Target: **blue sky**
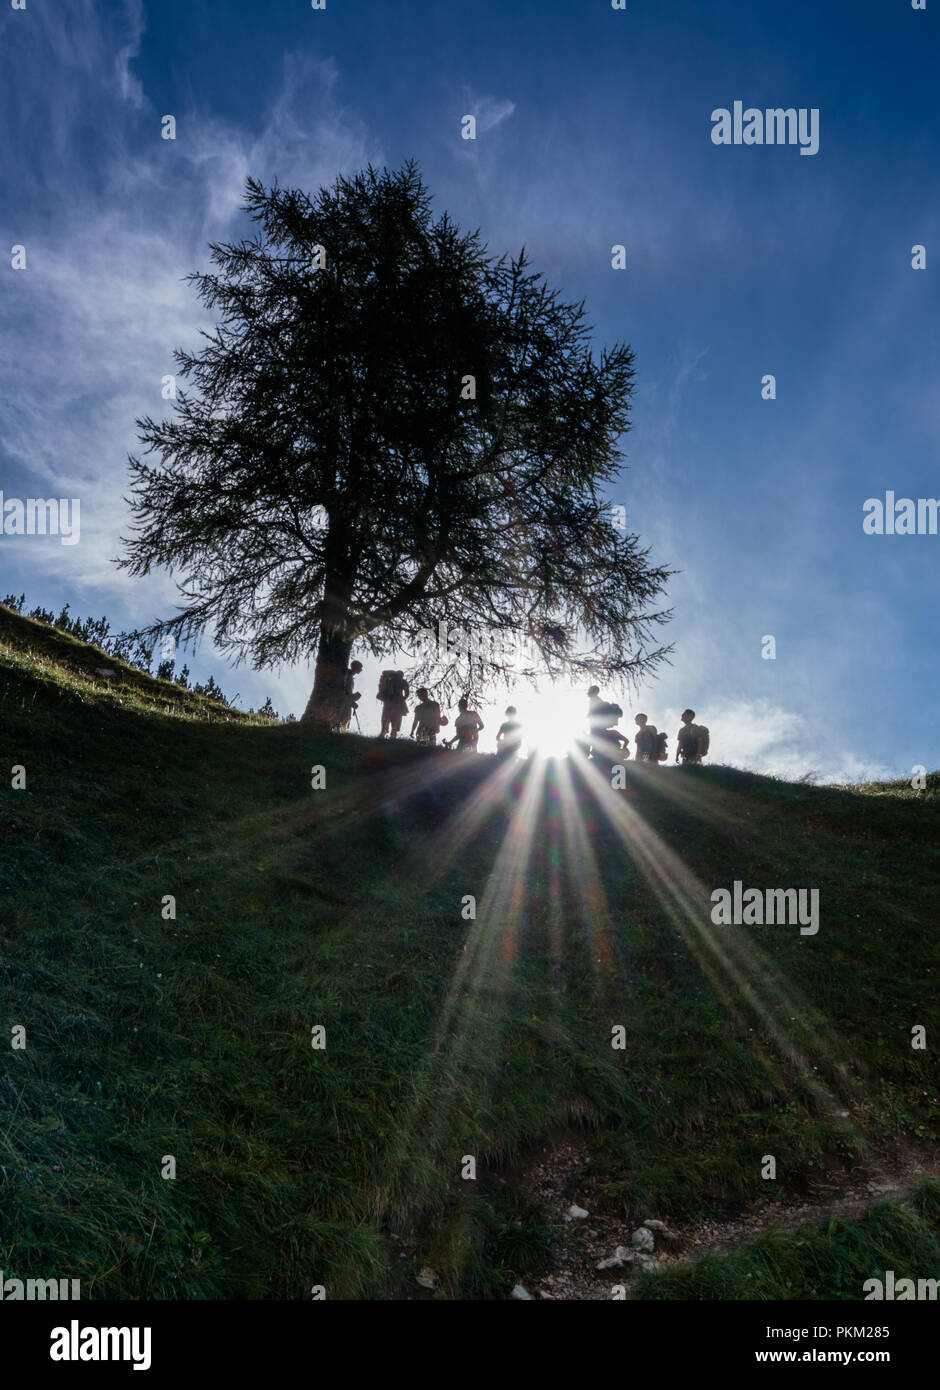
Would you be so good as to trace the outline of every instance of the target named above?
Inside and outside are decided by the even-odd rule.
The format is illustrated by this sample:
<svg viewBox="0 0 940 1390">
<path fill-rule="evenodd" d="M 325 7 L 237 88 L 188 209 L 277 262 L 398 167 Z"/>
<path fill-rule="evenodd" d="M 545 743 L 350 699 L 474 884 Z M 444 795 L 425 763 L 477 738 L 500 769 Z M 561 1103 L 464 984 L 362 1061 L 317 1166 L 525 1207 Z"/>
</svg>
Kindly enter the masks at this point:
<svg viewBox="0 0 940 1390">
<path fill-rule="evenodd" d="M 569 298 L 585 300 L 598 344 L 626 338 L 637 352 L 637 387 L 625 471 L 611 493 L 659 561 L 680 570 L 671 585 L 673 664 L 628 703 L 673 733 L 687 703 L 710 728 L 715 758 L 764 770 L 852 779 L 936 767 L 936 591 L 940 536 L 864 536 L 862 503 L 871 496 L 940 496 L 937 278 L 940 126 L 936 108 L 940 0 L 917 12 L 907 0 L 761 0 L 760 4 L 629 1 L 622 12 L 599 0 L 392 4 L 329 0 L 324 12 L 300 0 L 221 4 L 27 0 L 26 10 L 0 9 L 0 272 L 2 280 L 0 487 L 7 497 L 80 497 L 82 542 L 0 535 L 0 590 L 131 626 L 172 609 L 176 589 L 168 575 L 134 582 L 112 566 L 126 522 L 126 454 L 135 448 L 135 417 L 166 412 L 160 388 L 177 345 L 192 344 L 208 320 L 182 276 L 208 264 L 206 242 L 241 235 L 240 199 L 246 175 L 314 188 L 370 161 L 395 166 L 415 156 L 436 202 L 466 228 L 479 227 L 494 253 L 527 247 L 534 265 Z M 819 108 L 820 151 L 806 157 L 794 146 L 715 146 L 710 138 L 713 109 L 744 105 Z M 270 695 L 281 712 L 303 709 L 312 671 L 230 671 L 205 642 L 188 664 L 252 705 Z M 519 691 L 517 705 L 532 720 L 575 709 L 575 696 Z M 460 139 L 461 116 L 477 115 L 477 140 Z M 627 269 L 611 270 L 611 245 L 626 246 Z M 27 247 L 27 269 L 9 268 L 13 245 Z M 177 140 L 160 139 L 163 115 L 176 116 Z M 927 269 L 911 269 L 913 245 L 927 246 Z M 369 669 L 365 727 L 377 719 Z M 775 635 L 776 660 L 761 659 L 763 635 Z M 774 374 L 778 398 L 762 400 L 761 380 Z"/>
</svg>

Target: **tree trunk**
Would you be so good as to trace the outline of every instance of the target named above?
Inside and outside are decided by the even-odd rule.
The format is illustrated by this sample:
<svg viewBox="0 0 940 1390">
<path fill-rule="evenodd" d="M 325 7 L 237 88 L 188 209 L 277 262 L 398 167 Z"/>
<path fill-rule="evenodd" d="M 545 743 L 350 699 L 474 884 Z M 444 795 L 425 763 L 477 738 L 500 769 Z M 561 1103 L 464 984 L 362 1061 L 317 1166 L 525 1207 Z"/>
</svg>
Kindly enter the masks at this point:
<svg viewBox="0 0 940 1390">
<path fill-rule="evenodd" d="M 344 683 L 353 643 L 334 632 L 321 629 L 315 671 L 314 685 L 301 721 L 304 725 L 312 725 L 325 730 L 334 728 L 343 716 L 345 709 L 343 701 Z"/>
</svg>

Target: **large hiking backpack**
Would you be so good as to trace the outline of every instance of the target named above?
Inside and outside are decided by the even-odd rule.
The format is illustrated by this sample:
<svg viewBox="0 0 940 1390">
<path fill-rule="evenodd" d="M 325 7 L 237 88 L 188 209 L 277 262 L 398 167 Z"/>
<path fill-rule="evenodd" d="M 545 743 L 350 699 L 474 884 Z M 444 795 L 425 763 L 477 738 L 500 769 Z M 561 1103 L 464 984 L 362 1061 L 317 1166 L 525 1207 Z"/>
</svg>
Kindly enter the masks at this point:
<svg viewBox="0 0 940 1390">
<path fill-rule="evenodd" d="M 683 761 L 689 761 L 698 756 L 699 747 L 698 730 L 696 725 L 682 725 L 677 734 L 677 750 Z"/>
<path fill-rule="evenodd" d="M 623 716 L 623 711 L 620 706 L 614 703 L 605 703 L 599 705 L 596 710 L 596 715 L 599 723 L 602 717 L 606 722 L 604 727 L 610 727 L 617 723 Z"/>
<path fill-rule="evenodd" d="M 405 695 L 407 684 L 402 675 L 393 670 L 386 670 L 381 673 L 377 696 L 380 701 L 388 701 Z"/>
<path fill-rule="evenodd" d="M 700 757 L 707 755 L 709 748 L 709 731 L 707 727 L 702 725 L 696 725 L 696 729 L 698 737 L 698 752 Z"/>
<path fill-rule="evenodd" d="M 657 733 L 655 746 L 653 754 L 653 760 L 659 762 L 663 762 L 668 760 L 668 753 L 667 749 L 668 735 L 664 732 Z"/>
</svg>

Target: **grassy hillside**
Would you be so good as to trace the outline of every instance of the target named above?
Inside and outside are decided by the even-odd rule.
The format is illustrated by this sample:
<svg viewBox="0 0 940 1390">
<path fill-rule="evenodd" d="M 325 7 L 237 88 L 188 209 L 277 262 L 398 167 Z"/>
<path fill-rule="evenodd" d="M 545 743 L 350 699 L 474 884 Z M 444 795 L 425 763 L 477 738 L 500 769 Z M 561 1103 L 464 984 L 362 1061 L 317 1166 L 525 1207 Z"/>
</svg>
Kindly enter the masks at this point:
<svg viewBox="0 0 940 1390">
<path fill-rule="evenodd" d="M 301 1298 L 322 1284 L 330 1297 L 425 1297 L 413 1274 L 427 1264 L 441 1276 L 437 1297 L 498 1297 L 543 1266 L 560 1231 L 520 1178 L 527 1152 L 574 1128 L 587 1135 L 593 1161 L 578 1190 L 593 1210 L 681 1222 L 737 1210 L 756 1197 L 788 1203 L 889 1156 L 932 1158 L 937 1138 L 936 1003 L 940 846 L 936 773 L 925 792 L 812 788 L 722 768 L 635 770 L 621 793 L 592 784 L 589 768 L 521 768 L 514 780 L 494 762 L 255 720 L 130 669 L 62 634 L 0 608 L 0 1040 L 25 1026 L 26 1048 L 4 1047 L 0 1063 L 0 1265 L 9 1277 L 81 1277 L 84 1298 Z M 758 887 L 819 887 L 821 930 L 812 937 L 793 927 L 713 927 L 709 893 L 737 879 Z M 642 1297 L 746 1296 L 731 1265 L 727 1273 L 647 1279 Z M 927 1259 L 940 1228 L 936 1195 L 918 1208 Z M 927 1026 L 928 1051 L 911 1050 L 911 1029 Z M 760 1178 L 766 1154 L 776 1156 L 777 1180 Z M 25 766 L 26 789 L 12 789 L 12 767 Z M 462 1178 L 466 1155 L 476 1159 L 476 1180 Z M 311 1047 L 314 1027 L 326 1029 L 326 1048 Z"/>
</svg>

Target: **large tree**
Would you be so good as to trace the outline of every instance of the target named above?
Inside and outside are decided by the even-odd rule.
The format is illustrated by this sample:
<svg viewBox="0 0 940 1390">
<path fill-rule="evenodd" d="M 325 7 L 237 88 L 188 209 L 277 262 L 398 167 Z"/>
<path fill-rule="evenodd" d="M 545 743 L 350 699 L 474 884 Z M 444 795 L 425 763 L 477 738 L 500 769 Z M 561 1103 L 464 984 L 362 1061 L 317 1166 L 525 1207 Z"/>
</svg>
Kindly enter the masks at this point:
<svg viewBox="0 0 940 1390">
<path fill-rule="evenodd" d="M 664 612 L 651 611 L 669 572 L 651 565 L 636 536 L 615 528 L 603 491 L 617 472 L 633 383 L 634 352 L 622 343 L 594 355 L 582 305 L 565 303 L 519 258 L 492 258 L 476 233 L 462 234 L 446 214 L 435 220 L 417 168 L 410 164 L 396 172 L 369 169 L 315 195 L 248 180 L 245 209 L 259 228 L 252 240 L 210 246 L 214 272 L 189 276 L 218 322 L 198 351 L 175 354 L 184 380 L 173 419 L 137 421 L 145 457 L 131 458 L 133 527 L 120 564 L 139 576 L 160 565 L 178 573 L 183 604 L 177 614 L 146 629 L 188 641 L 208 629 L 217 645 L 259 668 L 316 657 L 315 681 L 304 719 L 331 724 L 352 645 L 382 657 L 412 648 L 419 633 L 447 626 L 500 635 L 506 644 L 477 644 L 475 682 L 515 668 L 521 642 L 547 672 L 635 678 L 658 664 L 666 650 L 647 645 Z M 452 654 L 429 652 L 424 645 L 420 673 L 453 666 Z"/>
</svg>

